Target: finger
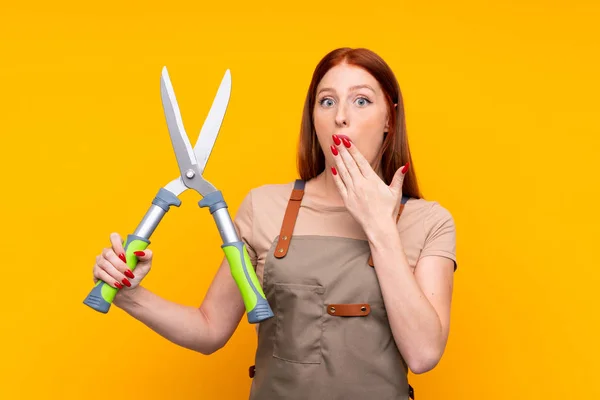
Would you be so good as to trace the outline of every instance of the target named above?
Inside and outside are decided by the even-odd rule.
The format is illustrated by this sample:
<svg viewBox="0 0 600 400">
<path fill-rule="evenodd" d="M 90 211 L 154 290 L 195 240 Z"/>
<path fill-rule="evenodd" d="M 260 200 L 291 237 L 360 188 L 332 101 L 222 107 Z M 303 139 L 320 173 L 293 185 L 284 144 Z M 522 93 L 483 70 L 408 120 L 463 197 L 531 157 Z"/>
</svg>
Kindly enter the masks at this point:
<svg viewBox="0 0 600 400">
<path fill-rule="evenodd" d="M 95 283 L 99 280 L 101 280 L 107 284 L 115 288 L 121 289 L 123 286 L 120 282 L 116 281 L 113 277 L 104 270 L 97 265 L 95 265 L 93 274 L 94 278 L 94 283 Z"/>
<path fill-rule="evenodd" d="M 391 190 L 395 193 L 401 193 L 405 176 L 407 171 L 408 171 L 409 166 L 409 162 L 402 167 L 397 170 L 393 177 L 391 182 L 389 186 Z"/>
<path fill-rule="evenodd" d="M 109 248 L 103 250 L 102 257 L 110 263 L 115 269 L 128 278 L 133 279 L 135 277 L 128 265 L 114 253 L 113 249 Z"/>
<path fill-rule="evenodd" d="M 153 255 L 152 251 L 150 249 L 146 249 L 142 251 L 137 251 L 133 253 L 137 258 L 138 262 L 136 266 L 136 270 L 140 270 L 146 272 L 150 269 L 150 266 Z"/>
<path fill-rule="evenodd" d="M 358 168 L 363 177 L 368 178 L 373 178 L 376 174 L 371 165 L 358 149 L 352 142 L 351 140 L 348 140 L 348 145 L 344 146 Z M 345 141 L 343 145 L 346 145 Z"/>
<path fill-rule="evenodd" d="M 128 287 L 132 285 L 131 284 L 127 277 L 120 271 L 108 260 L 102 256 L 99 256 L 96 263 L 98 267 L 107 273 L 113 280 L 121 283 Z"/>
<path fill-rule="evenodd" d="M 331 170 L 333 175 L 333 179 L 335 184 L 344 200 L 347 196 L 347 189 L 344 183 L 340 177 L 336 167 L 332 167 Z"/>
<path fill-rule="evenodd" d="M 346 166 L 344 162 L 341 157 L 340 152 L 336 146 L 332 144 L 331 148 L 335 165 L 337 171 L 337 175 L 341 180 L 346 190 L 353 190 L 354 187 L 352 179 Z"/>
<path fill-rule="evenodd" d="M 118 233 L 111 233 L 110 235 L 110 239 L 111 245 L 115 253 L 121 258 L 122 255 L 122 259 L 125 263 L 125 251 L 123 245 L 123 241 L 121 237 Z"/>
<path fill-rule="evenodd" d="M 353 151 L 356 146 L 352 146 L 350 140 L 345 137 L 341 137 L 341 143 L 337 147 L 339 152 L 339 156 L 344 164 L 347 170 L 349 175 L 354 182 L 364 177 L 358 166 L 356 162 L 349 152 L 349 148 L 353 148 Z"/>
<path fill-rule="evenodd" d="M 134 254 L 138 259 L 138 262 L 147 262 L 151 260 L 153 255 L 152 250 L 148 249 L 146 249 L 142 251 L 135 251 Z"/>
</svg>

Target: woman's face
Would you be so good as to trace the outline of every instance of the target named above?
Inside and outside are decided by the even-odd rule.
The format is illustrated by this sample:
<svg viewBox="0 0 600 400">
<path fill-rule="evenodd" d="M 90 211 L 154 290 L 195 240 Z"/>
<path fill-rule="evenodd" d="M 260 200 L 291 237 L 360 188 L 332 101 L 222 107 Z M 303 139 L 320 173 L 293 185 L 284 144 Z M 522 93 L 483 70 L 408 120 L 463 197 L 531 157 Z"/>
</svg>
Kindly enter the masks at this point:
<svg viewBox="0 0 600 400">
<path fill-rule="evenodd" d="M 362 68 L 345 64 L 341 64 L 330 69 L 318 84 L 315 105 L 313 112 L 313 121 L 318 139 L 326 157 L 326 161 L 329 166 L 334 165 L 330 148 L 333 143 L 332 135 L 347 136 L 369 162 L 374 165 L 376 155 L 383 141 L 384 134 L 388 129 L 388 113 L 387 106 L 382 89 L 376 79 Z"/>
</svg>

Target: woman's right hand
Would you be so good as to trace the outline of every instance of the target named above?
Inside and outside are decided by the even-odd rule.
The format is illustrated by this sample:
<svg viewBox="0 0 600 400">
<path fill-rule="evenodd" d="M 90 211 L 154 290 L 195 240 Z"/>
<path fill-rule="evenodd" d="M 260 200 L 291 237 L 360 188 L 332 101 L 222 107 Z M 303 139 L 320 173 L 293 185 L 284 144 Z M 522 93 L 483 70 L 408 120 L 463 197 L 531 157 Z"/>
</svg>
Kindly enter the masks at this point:
<svg viewBox="0 0 600 400">
<path fill-rule="evenodd" d="M 93 279 L 95 284 L 100 279 L 109 285 L 118 289 L 131 290 L 139 286 L 142 279 L 147 275 L 151 268 L 152 262 L 152 250 L 146 249 L 141 252 L 134 252 L 138 259 L 135 269 L 135 274 L 131 271 L 125 262 L 125 252 L 122 245 L 123 241 L 118 233 L 111 233 L 110 238 L 112 247 L 103 249 L 100 255 L 96 256 L 96 262 L 93 268 Z"/>
</svg>

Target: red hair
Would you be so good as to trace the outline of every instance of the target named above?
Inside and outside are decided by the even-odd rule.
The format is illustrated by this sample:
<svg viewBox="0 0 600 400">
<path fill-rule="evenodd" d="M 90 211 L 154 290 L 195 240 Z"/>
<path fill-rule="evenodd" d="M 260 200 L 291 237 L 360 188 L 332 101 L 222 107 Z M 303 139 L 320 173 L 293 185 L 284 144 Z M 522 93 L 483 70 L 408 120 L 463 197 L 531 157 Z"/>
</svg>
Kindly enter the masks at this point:
<svg viewBox="0 0 600 400">
<path fill-rule="evenodd" d="M 344 63 L 362 68 L 372 75 L 378 82 L 382 88 L 387 105 L 389 118 L 389 132 L 385 135 L 383 143 L 378 154 L 375 168 L 381 166 L 383 181 L 389 185 L 396 171 L 409 161 L 410 167 L 404 179 L 402 193 L 407 196 L 415 198 L 422 198 L 417 182 L 414 165 L 412 161 L 406 131 L 405 115 L 402 96 L 398 82 L 392 70 L 382 58 L 370 50 L 362 48 L 337 48 L 326 55 L 315 68 L 305 101 L 301 124 L 297 158 L 297 167 L 301 179 L 306 181 L 315 177 L 325 169 L 325 157 L 317 138 L 313 122 L 313 111 L 315 103 L 317 86 L 325 74 L 333 67 Z"/>
</svg>

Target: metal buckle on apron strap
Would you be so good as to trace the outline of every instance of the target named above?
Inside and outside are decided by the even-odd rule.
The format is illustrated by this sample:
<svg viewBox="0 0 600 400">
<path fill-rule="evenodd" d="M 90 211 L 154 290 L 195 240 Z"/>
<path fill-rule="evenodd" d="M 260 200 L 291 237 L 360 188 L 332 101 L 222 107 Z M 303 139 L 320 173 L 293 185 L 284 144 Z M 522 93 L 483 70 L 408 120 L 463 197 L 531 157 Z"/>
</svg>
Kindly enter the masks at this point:
<svg viewBox="0 0 600 400">
<path fill-rule="evenodd" d="M 369 304 L 328 304 L 327 307 L 327 311 L 329 315 L 342 317 L 347 316 L 365 316 L 369 314 L 371 309 Z"/>
</svg>

